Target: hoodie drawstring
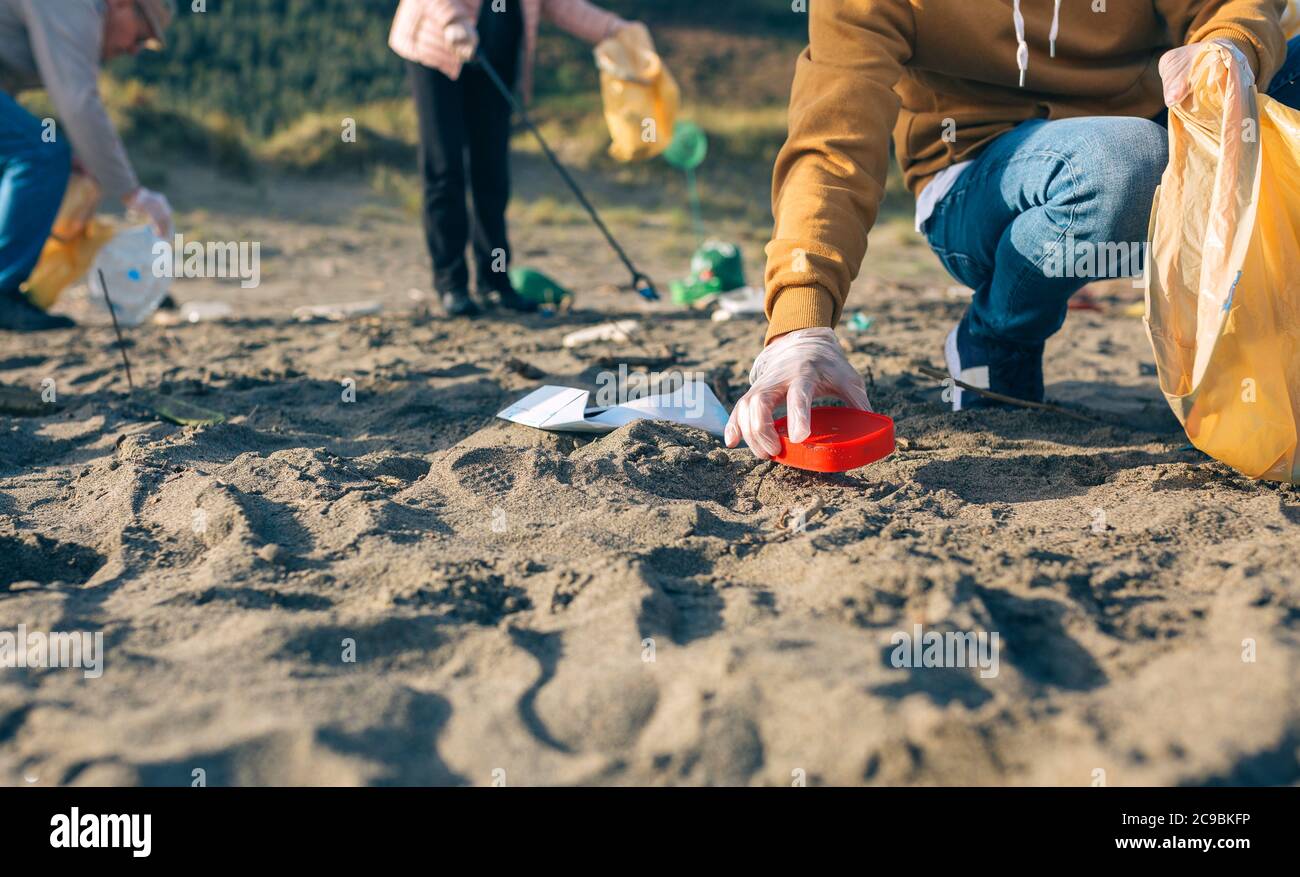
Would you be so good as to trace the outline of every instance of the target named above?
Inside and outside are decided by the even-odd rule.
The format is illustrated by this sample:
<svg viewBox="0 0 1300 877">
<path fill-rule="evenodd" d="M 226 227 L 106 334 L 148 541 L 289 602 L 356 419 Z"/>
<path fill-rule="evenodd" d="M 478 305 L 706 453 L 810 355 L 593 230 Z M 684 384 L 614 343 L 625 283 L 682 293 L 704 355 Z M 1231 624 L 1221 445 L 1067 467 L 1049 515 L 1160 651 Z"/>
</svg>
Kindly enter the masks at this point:
<svg viewBox="0 0 1300 877">
<path fill-rule="evenodd" d="M 1021 7 L 1021 0 L 1013 0 L 1013 13 L 1017 43 L 1017 63 L 1020 87 L 1025 86 L 1029 60 L 1029 48 L 1026 40 L 1025 23 Z M 1054 58 L 1056 54 L 1056 43 L 1060 28 L 1060 12 L 1062 0 L 1054 0 L 1054 13 L 1049 37 L 1050 51 L 1050 56 Z"/>
<path fill-rule="evenodd" d="M 1053 20 L 1049 37 L 1050 45 L 1050 57 L 1055 58 L 1056 50 L 1056 43 L 1059 32 L 1060 18 L 1061 0 L 1055 0 Z"/>
<path fill-rule="evenodd" d="M 1017 64 L 1019 72 L 1019 85 L 1023 88 L 1025 84 L 1029 58 L 1029 52 L 1025 32 L 1025 22 L 1021 8 L 1021 0 L 1013 0 L 1013 16 L 1018 46 L 1017 51 Z"/>
</svg>

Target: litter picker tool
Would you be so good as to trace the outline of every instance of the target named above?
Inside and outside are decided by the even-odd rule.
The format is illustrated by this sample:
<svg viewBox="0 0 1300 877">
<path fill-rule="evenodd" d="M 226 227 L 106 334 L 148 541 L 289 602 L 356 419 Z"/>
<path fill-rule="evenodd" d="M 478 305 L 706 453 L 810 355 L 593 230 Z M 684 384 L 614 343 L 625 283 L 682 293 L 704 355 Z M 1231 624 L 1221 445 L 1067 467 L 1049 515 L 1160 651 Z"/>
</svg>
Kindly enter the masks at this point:
<svg viewBox="0 0 1300 877">
<path fill-rule="evenodd" d="M 708 140 L 704 131 L 693 122 L 685 121 L 677 124 L 670 147 L 663 153 L 664 159 L 672 166 L 683 171 L 686 176 L 693 222 L 699 242 L 703 243 L 706 237 L 702 215 L 702 208 L 698 188 L 696 171 L 708 155 Z"/>
<path fill-rule="evenodd" d="M 651 279 L 637 269 L 623 248 L 615 238 L 569 172 L 561 163 L 521 103 L 501 78 L 489 61 L 480 55 L 472 62 L 480 67 L 518 115 L 535 138 L 549 161 L 571 190 L 632 276 L 632 288 L 648 301 L 659 300 L 659 295 Z"/>
</svg>

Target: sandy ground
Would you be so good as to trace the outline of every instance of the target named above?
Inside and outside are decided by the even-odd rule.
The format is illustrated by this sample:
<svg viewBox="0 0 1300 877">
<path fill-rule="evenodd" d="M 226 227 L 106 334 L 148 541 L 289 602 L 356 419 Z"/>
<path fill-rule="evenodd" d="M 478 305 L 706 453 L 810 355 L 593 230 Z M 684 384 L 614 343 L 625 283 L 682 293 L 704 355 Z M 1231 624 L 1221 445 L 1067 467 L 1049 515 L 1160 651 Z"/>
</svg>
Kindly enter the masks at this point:
<svg viewBox="0 0 1300 877">
<path fill-rule="evenodd" d="M 964 307 L 941 276 L 903 283 L 865 276 L 852 299 L 877 325 L 850 340 L 878 408 L 895 417 L 902 447 L 891 459 L 844 476 L 814 476 L 760 461 L 687 427 L 642 422 L 597 439 L 547 434 L 493 419 L 496 412 L 541 382 L 594 386 L 596 354 L 640 355 L 633 346 L 575 356 L 560 346 L 565 332 L 615 316 L 640 317 L 681 353 L 677 362 L 743 390 L 762 327 L 643 306 L 605 286 L 623 278 L 588 226 L 519 229 L 520 258 L 566 279 L 581 296 L 570 316 L 447 322 L 429 312 L 426 263 L 415 222 L 354 188 L 286 184 L 267 191 L 223 189 L 227 213 L 187 212 L 185 222 L 209 237 L 262 240 L 265 284 L 258 291 L 207 281 L 178 284 L 178 298 L 235 302 L 238 320 L 131 332 L 136 382 L 225 412 L 225 425 L 184 428 L 159 422 L 127 395 L 111 330 L 78 301 L 67 306 L 94 326 L 36 339 L 0 334 L 0 382 L 37 389 L 50 376 L 59 388 L 58 412 L 0 419 L 0 630 L 103 631 L 106 655 L 101 679 L 70 670 L 0 669 L 0 783 L 189 785 L 201 769 L 208 784 L 934 784 L 1293 784 L 1300 781 L 1298 490 L 1251 482 L 1189 449 L 1158 394 L 1141 321 L 1118 313 L 1075 313 L 1047 356 L 1050 397 L 1097 412 L 1104 424 L 1027 411 L 950 414 L 914 362 L 940 363 L 940 340 Z M 920 623 L 935 631 L 998 632 L 1002 646 L 999 675 L 983 679 L 975 669 L 898 669 L 889 662 L 891 634 Z M 626 220 L 619 225 L 661 281 L 683 272 L 688 250 Z M 383 315 L 342 324 L 293 322 L 295 305 L 378 298 Z M 821 500 L 804 533 L 783 533 L 783 516 Z M 511 356 L 546 373 L 539 381 L 502 365 Z M 356 402 L 342 402 L 342 380 L 356 381 Z"/>
</svg>

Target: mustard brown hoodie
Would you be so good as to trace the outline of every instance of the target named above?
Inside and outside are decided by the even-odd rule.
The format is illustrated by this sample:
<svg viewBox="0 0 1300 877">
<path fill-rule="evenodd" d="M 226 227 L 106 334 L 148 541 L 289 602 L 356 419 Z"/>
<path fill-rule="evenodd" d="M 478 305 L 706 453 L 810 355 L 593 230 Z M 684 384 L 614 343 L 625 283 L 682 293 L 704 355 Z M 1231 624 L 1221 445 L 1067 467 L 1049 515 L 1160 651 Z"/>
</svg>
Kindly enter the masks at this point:
<svg viewBox="0 0 1300 877">
<path fill-rule="evenodd" d="M 1170 48 L 1217 38 L 1231 40 L 1250 60 L 1260 83 L 1268 83 L 1286 58 L 1281 22 L 1287 0 L 811 0 L 808 46 L 798 60 L 790 105 L 788 138 L 776 161 L 773 186 L 774 236 L 767 248 L 767 340 L 796 329 L 837 325 L 851 284 L 861 265 L 886 184 L 890 129 L 906 185 L 916 196 L 941 169 L 973 157 L 992 140 L 1025 120 L 1101 116 L 1155 117 L 1164 107 L 1158 60 Z"/>
</svg>

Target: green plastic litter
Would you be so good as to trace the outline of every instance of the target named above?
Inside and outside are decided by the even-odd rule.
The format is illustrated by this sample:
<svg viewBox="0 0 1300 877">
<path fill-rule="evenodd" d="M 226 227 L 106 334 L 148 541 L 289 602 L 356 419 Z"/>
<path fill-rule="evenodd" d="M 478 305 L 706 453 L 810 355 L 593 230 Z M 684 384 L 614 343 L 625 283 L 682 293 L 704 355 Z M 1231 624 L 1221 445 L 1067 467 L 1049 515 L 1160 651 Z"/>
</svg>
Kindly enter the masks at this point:
<svg viewBox="0 0 1300 877">
<path fill-rule="evenodd" d="M 527 267 L 511 269 L 508 274 L 512 286 L 519 295 L 525 299 L 540 305 L 556 306 L 565 301 L 573 299 L 573 294 L 553 279 L 541 272 Z"/>
<path fill-rule="evenodd" d="M 150 408 L 161 420 L 182 426 L 216 425 L 224 422 L 226 417 L 221 413 L 178 398 L 156 395 L 152 395 L 148 400 Z"/>
<path fill-rule="evenodd" d="M 675 304 L 690 305 L 719 294 L 723 291 L 720 283 L 716 279 L 709 281 L 694 282 L 677 280 L 670 283 L 671 296 Z"/>
<path fill-rule="evenodd" d="M 848 323 L 850 330 L 857 332 L 865 332 L 869 330 L 874 326 L 875 322 L 874 318 L 869 317 L 860 311 L 853 314 Z"/>
<path fill-rule="evenodd" d="M 705 298 L 746 286 L 742 253 L 737 245 L 720 241 L 712 240 L 705 242 L 694 254 L 691 264 L 691 277 L 681 281 L 674 281 L 671 285 L 672 300 L 677 304 L 688 305 Z"/>
</svg>

